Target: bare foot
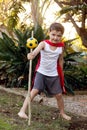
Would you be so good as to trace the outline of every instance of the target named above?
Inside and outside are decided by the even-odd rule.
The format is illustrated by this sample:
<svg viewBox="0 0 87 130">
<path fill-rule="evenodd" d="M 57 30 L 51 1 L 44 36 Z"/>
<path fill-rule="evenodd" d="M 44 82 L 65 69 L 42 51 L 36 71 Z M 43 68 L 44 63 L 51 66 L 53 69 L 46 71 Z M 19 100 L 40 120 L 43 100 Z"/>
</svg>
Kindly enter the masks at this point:
<svg viewBox="0 0 87 130">
<path fill-rule="evenodd" d="M 71 119 L 71 117 L 65 114 L 60 114 L 62 118 L 67 120 L 70 121 Z"/>
<path fill-rule="evenodd" d="M 28 117 L 25 113 L 20 111 L 18 114 L 19 117 L 21 118 L 28 119 Z"/>
</svg>

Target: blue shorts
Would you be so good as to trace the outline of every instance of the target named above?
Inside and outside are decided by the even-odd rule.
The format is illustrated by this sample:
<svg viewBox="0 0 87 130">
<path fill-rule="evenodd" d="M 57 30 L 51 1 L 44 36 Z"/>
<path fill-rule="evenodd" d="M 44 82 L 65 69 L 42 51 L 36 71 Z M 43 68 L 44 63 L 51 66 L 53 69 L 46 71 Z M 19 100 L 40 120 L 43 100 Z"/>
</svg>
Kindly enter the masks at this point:
<svg viewBox="0 0 87 130">
<path fill-rule="evenodd" d="M 35 77 L 34 84 L 33 88 L 36 89 L 38 89 L 40 93 L 42 92 L 46 92 L 50 95 L 52 95 L 52 96 L 57 94 L 62 93 L 62 88 L 61 88 L 59 76 L 52 76 L 54 77 L 50 76 L 47 76 L 42 74 L 38 72 L 37 72 Z"/>
</svg>

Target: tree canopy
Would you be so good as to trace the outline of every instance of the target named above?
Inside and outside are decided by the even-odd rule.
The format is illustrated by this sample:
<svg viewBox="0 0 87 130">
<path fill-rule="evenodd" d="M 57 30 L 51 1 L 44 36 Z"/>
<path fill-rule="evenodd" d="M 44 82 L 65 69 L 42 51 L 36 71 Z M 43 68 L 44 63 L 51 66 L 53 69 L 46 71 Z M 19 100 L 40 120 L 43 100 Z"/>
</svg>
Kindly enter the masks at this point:
<svg viewBox="0 0 87 130">
<path fill-rule="evenodd" d="M 64 22 L 71 22 L 76 30 L 78 34 L 81 37 L 82 43 L 87 49 L 87 0 L 60 0 L 62 1 L 56 0 L 37 0 L 39 1 L 33 0 L 21 0 L 1 0 L 0 3 L 0 24 L 2 23 L 6 26 L 12 29 L 13 28 L 15 28 L 19 21 L 18 13 L 20 13 L 22 9 L 23 11 L 24 9 L 22 3 L 28 2 L 29 4 L 30 2 L 31 13 L 29 15 L 32 20 L 35 27 L 36 28 L 39 26 L 37 25 L 43 26 L 44 22 L 44 18 L 46 11 L 47 10 L 49 6 L 53 4 L 53 2 L 57 4 L 59 8 L 59 5 L 61 9 L 59 13 L 59 9 L 58 12 L 56 16 L 57 18 L 59 15 L 59 14 L 64 16 Z"/>
</svg>

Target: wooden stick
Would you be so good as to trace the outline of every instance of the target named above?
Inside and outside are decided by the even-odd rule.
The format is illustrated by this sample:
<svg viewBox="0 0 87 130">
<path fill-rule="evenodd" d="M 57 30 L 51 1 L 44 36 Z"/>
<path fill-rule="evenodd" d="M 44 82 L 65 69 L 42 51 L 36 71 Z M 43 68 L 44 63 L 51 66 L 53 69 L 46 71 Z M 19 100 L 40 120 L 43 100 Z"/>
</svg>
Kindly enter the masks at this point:
<svg viewBox="0 0 87 130">
<path fill-rule="evenodd" d="M 28 100 L 28 118 L 29 116 L 28 120 L 28 124 L 30 127 L 31 121 L 31 92 L 30 94 L 31 87 L 31 83 L 32 69 L 32 60 L 30 60 L 29 65 L 29 73 L 28 86 L 28 95 L 29 99 Z M 33 50 L 34 49 L 30 49 L 30 54 Z M 33 37 L 33 30 L 32 32 L 32 39 Z"/>
<path fill-rule="evenodd" d="M 32 68 L 32 60 L 30 60 L 29 69 L 29 73 L 28 86 L 28 98 L 29 96 L 28 103 L 28 117 L 29 117 L 28 121 L 28 125 L 32 124 L 31 123 L 31 95 L 30 91 L 31 87 L 31 80 Z M 32 52 L 32 49 L 30 49 L 30 52 Z"/>
</svg>

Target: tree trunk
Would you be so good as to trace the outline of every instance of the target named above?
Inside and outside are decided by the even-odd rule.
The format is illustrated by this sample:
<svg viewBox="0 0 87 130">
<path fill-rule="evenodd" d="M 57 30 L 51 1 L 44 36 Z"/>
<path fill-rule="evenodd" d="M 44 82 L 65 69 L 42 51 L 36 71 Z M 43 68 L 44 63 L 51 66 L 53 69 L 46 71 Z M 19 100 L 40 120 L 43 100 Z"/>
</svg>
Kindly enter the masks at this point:
<svg viewBox="0 0 87 130">
<path fill-rule="evenodd" d="M 87 29 L 85 28 L 85 20 L 82 13 L 82 17 L 83 19 L 82 19 L 82 27 L 79 27 L 76 23 L 72 17 L 69 13 L 67 13 L 66 17 L 68 17 L 69 20 L 71 21 L 74 27 L 74 26 L 79 36 L 81 37 L 82 43 L 87 48 Z M 58 6 L 60 6 L 61 8 L 63 8 L 64 1 L 63 4 L 60 1 L 57 0 L 54 0 L 58 4 Z M 66 5 L 66 4 L 65 5 Z M 85 16 L 85 15 L 84 16 Z M 86 18 L 86 17 L 85 18 Z"/>
</svg>

